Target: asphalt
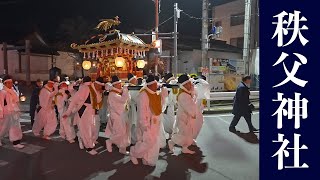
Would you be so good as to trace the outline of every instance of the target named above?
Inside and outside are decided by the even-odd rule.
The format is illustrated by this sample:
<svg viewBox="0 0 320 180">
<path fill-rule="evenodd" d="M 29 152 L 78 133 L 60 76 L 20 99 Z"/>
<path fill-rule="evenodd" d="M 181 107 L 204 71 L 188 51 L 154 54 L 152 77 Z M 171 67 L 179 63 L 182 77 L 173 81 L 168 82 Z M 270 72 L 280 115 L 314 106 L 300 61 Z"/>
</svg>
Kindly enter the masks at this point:
<svg viewBox="0 0 320 180">
<path fill-rule="evenodd" d="M 121 155 L 115 146 L 112 153 L 107 152 L 105 146 L 105 140 L 103 132 L 100 133 L 99 143 L 95 148 L 100 153 L 96 156 L 91 156 L 83 150 L 79 149 L 77 143 L 73 144 L 68 143 L 59 138 L 57 132 L 52 140 L 44 140 L 33 136 L 30 130 L 29 116 L 26 114 L 21 115 L 21 122 L 24 133 L 23 142 L 26 146 L 23 150 L 15 150 L 6 138 L 4 141 L 4 146 L 0 147 L 0 180 L 43 180 L 58 180 L 56 179 L 77 180 L 85 179 L 99 180 L 107 179 L 116 180 L 131 179 L 135 180 L 146 179 L 167 179 L 182 180 L 186 179 L 203 180 L 259 180 L 259 134 L 248 133 L 248 128 L 244 120 L 240 120 L 237 128 L 242 133 L 234 134 L 229 132 L 228 127 L 232 118 L 232 114 L 225 114 L 205 115 L 205 121 L 202 129 L 197 139 L 197 146 L 193 146 L 189 148 L 197 152 L 193 155 L 187 155 L 181 154 L 179 147 L 175 148 L 174 154 L 169 154 L 167 149 L 161 150 L 159 159 L 155 167 L 144 166 L 141 162 L 136 166 L 131 163 L 128 156 Z M 253 124 L 259 129 L 259 113 L 254 111 L 253 118 Z"/>
</svg>

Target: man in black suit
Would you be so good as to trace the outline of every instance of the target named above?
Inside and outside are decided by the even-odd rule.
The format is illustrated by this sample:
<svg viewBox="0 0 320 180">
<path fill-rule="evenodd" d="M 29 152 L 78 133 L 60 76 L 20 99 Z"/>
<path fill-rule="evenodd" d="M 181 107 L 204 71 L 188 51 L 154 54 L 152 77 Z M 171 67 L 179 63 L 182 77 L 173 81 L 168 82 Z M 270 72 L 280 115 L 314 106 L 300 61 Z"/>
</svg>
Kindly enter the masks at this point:
<svg viewBox="0 0 320 180">
<path fill-rule="evenodd" d="M 30 111 L 31 121 L 31 127 L 33 126 L 35 114 L 35 109 L 36 111 L 37 106 L 39 103 L 39 94 L 41 89 L 43 85 L 43 80 L 42 82 L 39 78 L 36 82 L 36 87 L 33 89 L 30 101 L 30 109 L 29 113 Z"/>
<path fill-rule="evenodd" d="M 251 118 L 251 114 L 254 107 L 251 103 L 249 99 L 250 92 L 250 88 L 249 87 L 251 83 L 251 78 L 250 76 L 246 76 L 242 78 L 242 82 L 238 85 L 235 97 L 234 98 L 233 109 L 232 114 L 234 114 L 234 116 L 232 121 L 229 127 L 229 131 L 234 133 L 237 132 L 235 128 L 239 121 L 241 117 L 244 117 L 248 125 L 250 132 L 258 131 L 252 124 Z"/>
</svg>

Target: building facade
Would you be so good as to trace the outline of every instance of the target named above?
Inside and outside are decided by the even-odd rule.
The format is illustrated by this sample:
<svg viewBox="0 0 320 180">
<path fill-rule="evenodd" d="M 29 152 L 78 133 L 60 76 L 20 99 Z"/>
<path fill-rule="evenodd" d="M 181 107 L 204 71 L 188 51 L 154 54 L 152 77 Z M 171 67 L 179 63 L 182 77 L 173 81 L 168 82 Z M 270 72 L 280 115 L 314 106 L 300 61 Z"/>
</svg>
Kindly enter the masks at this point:
<svg viewBox="0 0 320 180">
<path fill-rule="evenodd" d="M 61 69 L 62 74 L 65 74 L 69 76 L 77 76 L 76 68 L 77 64 L 75 60 L 72 56 L 72 53 L 59 51 L 58 52 L 59 55 L 54 55 L 54 56 L 46 54 L 41 54 L 31 53 L 30 58 L 30 75 L 31 81 L 35 81 L 40 78 L 40 79 L 45 80 L 49 79 L 49 71 L 53 66 Z M 13 50 L 7 51 L 8 67 L 8 72 L 5 72 L 4 67 L 4 63 L 3 46 L 4 45 L 0 44 L 0 74 L 6 73 L 11 75 L 17 80 L 26 81 L 26 54 L 17 50 Z M 14 47 L 9 45 L 8 45 L 8 47 Z"/>
<path fill-rule="evenodd" d="M 256 66 L 259 65 L 259 0 L 230 0 L 225 3 L 219 4 L 215 4 L 212 9 L 212 25 L 217 27 L 221 26 L 223 30 L 222 34 L 215 39 L 225 41 L 231 45 L 239 48 L 243 48 L 244 40 L 244 31 L 245 11 L 246 11 L 245 7 L 245 3 L 251 3 L 250 25 L 249 44 L 249 58 L 248 63 L 249 73 L 257 75 L 259 74 L 259 68 Z"/>
<path fill-rule="evenodd" d="M 212 10 L 213 26 L 217 26 L 215 27 L 221 26 L 223 29 L 223 33 L 217 39 L 225 41 L 229 44 L 237 47 L 242 48 L 243 47 L 244 27 L 245 1 L 245 0 L 237 0 L 225 4 L 217 5 L 219 6 L 214 6 Z"/>
</svg>

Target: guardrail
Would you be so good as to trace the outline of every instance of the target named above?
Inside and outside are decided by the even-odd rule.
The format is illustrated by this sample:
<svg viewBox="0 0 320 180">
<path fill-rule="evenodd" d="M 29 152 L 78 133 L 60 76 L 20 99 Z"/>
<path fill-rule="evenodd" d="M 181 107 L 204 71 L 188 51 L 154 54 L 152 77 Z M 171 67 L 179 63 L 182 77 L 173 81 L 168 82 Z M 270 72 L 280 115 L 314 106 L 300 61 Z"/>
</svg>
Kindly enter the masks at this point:
<svg viewBox="0 0 320 180">
<path fill-rule="evenodd" d="M 236 92 L 211 92 L 210 94 L 210 98 L 207 102 L 207 109 L 210 110 L 211 106 L 210 101 L 222 101 L 233 100 L 234 97 Z M 259 98 L 259 91 L 250 91 L 250 98 L 249 96 L 250 100 L 260 99 Z"/>
</svg>

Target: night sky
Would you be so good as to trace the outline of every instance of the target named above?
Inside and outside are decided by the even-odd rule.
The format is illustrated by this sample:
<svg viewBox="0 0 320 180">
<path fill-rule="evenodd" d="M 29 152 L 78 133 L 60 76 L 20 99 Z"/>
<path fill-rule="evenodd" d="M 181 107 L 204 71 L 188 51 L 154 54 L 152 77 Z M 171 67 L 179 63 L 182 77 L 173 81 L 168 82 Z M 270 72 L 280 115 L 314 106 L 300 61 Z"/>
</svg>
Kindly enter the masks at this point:
<svg viewBox="0 0 320 180">
<path fill-rule="evenodd" d="M 80 16 L 88 23 L 88 29 L 93 29 L 100 19 L 107 18 L 112 18 L 116 16 L 120 17 L 121 24 L 119 28 L 122 32 L 129 33 L 138 30 L 144 32 L 153 28 L 154 26 L 154 2 L 151 0 L 0 0 L 0 14 L 2 18 L 0 26 L 0 38 L 10 38 L 15 36 L 15 34 L 23 31 L 29 28 L 36 29 L 45 37 L 47 41 L 52 42 L 57 39 L 57 32 L 61 23 L 67 19 L 74 19 Z M 173 5 L 175 1 L 179 4 L 179 8 L 196 17 L 201 17 L 202 0 L 161 0 L 161 4 L 160 23 L 167 19 L 173 15 Z M 181 35 L 186 37 L 191 36 L 200 38 L 201 34 L 201 20 L 192 19 L 182 14 L 179 20 L 179 32 Z M 169 32 L 173 31 L 173 19 L 172 19 L 159 28 L 161 32 Z M 218 3 L 225 0 L 214 1 Z"/>
</svg>

